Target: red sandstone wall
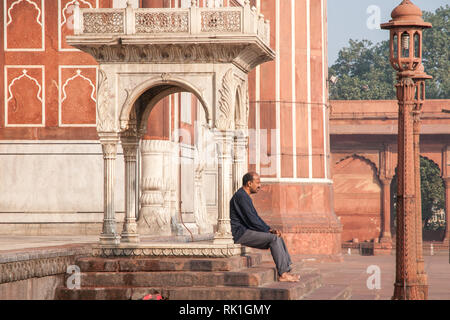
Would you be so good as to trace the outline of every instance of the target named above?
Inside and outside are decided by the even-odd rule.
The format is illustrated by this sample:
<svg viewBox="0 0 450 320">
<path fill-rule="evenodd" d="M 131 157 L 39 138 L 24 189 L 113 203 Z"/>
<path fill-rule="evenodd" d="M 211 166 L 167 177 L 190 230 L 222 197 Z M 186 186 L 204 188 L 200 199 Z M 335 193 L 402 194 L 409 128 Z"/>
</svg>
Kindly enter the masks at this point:
<svg viewBox="0 0 450 320">
<path fill-rule="evenodd" d="M 332 202 L 333 192 L 330 182 L 328 120 L 326 77 L 327 73 L 326 22 L 326 1 L 316 0 L 294 1 L 288 0 L 254 1 L 271 25 L 271 46 L 277 53 L 277 59 L 259 67 L 250 74 L 249 90 L 251 104 L 249 124 L 250 130 L 250 144 L 249 157 L 250 169 L 261 173 L 263 185 L 261 192 L 254 196 L 255 207 L 264 219 L 272 226 L 284 230 L 291 251 L 300 254 L 334 254 L 340 252 L 340 226 L 334 213 Z M 275 130 L 279 130 L 278 137 Z"/>
<path fill-rule="evenodd" d="M 0 36 L 4 44 L 0 49 L 0 61 L 3 66 L 0 71 L 0 139 L 5 140 L 96 140 L 96 85 L 98 64 L 92 57 L 65 44 L 65 36 L 73 34 L 71 26 L 72 20 L 72 0 L 59 0 L 51 1 L 31 0 L 37 7 L 24 1 L 6 0 L 6 8 L 2 0 L 0 12 L 1 25 Z M 146 139 L 168 139 L 175 124 L 175 108 L 180 108 L 179 102 L 176 106 L 172 95 L 170 103 L 168 98 L 160 102 L 151 113 Z M 140 0 L 140 7 L 175 7 L 176 0 Z M 98 7 L 112 7 L 112 0 L 89 0 L 81 3 L 81 7 Z M 193 133 L 194 125 L 181 124 L 183 128 Z M 193 120 L 196 115 L 196 98 L 192 104 Z M 6 25 L 6 39 L 3 38 Z"/>
<path fill-rule="evenodd" d="M 390 199 L 384 200 L 381 196 L 382 192 L 381 188 L 380 177 L 391 181 L 397 165 L 397 120 L 398 106 L 396 101 L 331 101 L 332 111 L 330 126 L 331 126 L 333 149 L 332 155 L 334 190 L 334 208 L 343 225 L 342 242 L 357 238 L 361 241 L 374 239 L 380 236 L 380 226 L 383 213 L 384 201 L 388 201 L 385 207 L 390 208 Z M 446 177 L 446 154 L 450 140 L 450 116 L 441 110 L 450 108 L 450 100 L 426 100 L 423 107 L 420 153 L 437 164 L 441 171 L 442 176 Z"/>
<path fill-rule="evenodd" d="M 0 107 L 0 139 L 47 140 L 60 139 L 64 140 L 81 139 L 86 140 L 97 139 L 95 126 L 96 122 L 96 99 L 97 63 L 91 56 L 69 47 L 65 42 L 65 36 L 73 33 L 71 26 L 72 9 L 70 0 L 47 1 L 39 0 L 29 0 L 34 4 L 24 1 L 9 0 L 1 2 L 0 13 L 1 27 L 0 34 L 2 45 L 0 49 L 0 60 L 3 66 L 0 71 Z M 111 0 L 88 0 L 81 3 L 81 7 L 111 7 Z"/>
<path fill-rule="evenodd" d="M 250 73 L 250 128 L 261 130 L 259 135 L 254 133 L 250 138 L 251 145 L 249 159 L 250 169 L 258 171 L 266 178 L 309 179 L 323 179 L 328 177 L 326 158 L 328 141 L 328 131 L 327 112 L 324 107 L 327 102 L 326 73 L 326 1 L 316 0 L 304 1 L 275 0 L 271 1 L 255 1 L 251 3 L 260 6 L 261 12 L 271 23 L 271 47 L 277 51 L 277 59 L 258 68 Z M 275 129 L 279 129 L 279 140 L 276 136 Z"/>
<path fill-rule="evenodd" d="M 367 160 L 356 157 L 351 157 L 342 161 L 335 166 L 333 175 L 334 187 L 334 207 L 336 213 L 340 219 L 343 226 L 342 241 L 349 241 L 356 238 L 360 241 L 370 240 L 379 237 L 380 233 L 381 211 L 381 192 L 380 183 L 377 176 L 376 167 Z"/>
</svg>

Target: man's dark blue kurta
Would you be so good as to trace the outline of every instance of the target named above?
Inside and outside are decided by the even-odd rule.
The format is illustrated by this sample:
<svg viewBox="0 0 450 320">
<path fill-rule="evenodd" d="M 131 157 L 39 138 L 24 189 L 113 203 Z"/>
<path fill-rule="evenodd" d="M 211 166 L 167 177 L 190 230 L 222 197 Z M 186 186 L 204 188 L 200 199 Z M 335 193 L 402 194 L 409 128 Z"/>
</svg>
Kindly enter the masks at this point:
<svg viewBox="0 0 450 320">
<path fill-rule="evenodd" d="M 252 200 L 245 190 L 241 187 L 234 195 L 230 201 L 230 213 L 231 227 L 233 238 L 235 242 L 239 240 L 248 228 L 249 229 L 255 231 L 264 232 L 268 232 L 271 228 L 261 219 L 257 213 L 256 209 L 254 208 Z"/>
</svg>

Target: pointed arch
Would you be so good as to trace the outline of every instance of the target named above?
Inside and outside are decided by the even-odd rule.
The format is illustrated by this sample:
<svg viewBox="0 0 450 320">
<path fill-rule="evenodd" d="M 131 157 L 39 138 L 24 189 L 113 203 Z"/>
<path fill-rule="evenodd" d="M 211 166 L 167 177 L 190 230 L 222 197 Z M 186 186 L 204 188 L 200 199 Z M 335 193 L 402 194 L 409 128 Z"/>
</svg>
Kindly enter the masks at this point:
<svg viewBox="0 0 450 320">
<path fill-rule="evenodd" d="M 348 159 L 353 157 L 353 158 L 362 160 L 363 161 L 370 165 L 373 169 L 376 175 L 379 176 L 379 169 L 375 163 L 369 159 L 363 156 L 356 153 L 354 153 L 349 155 L 348 155 L 338 160 L 335 164 L 336 165 Z"/>
<path fill-rule="evenodd" d="M 120 114 L 120 126 L 122 131 L 125 131 L 128 126 L 130 115 L 138 99 L 146 95 L 146 104 L 140 114 L 138 112 L 138 118 L 148 117 L 151 110 L 156 104 L 159 101 L 163 98 L 171 94 L 181 92 L 189 92 L 195 95 L 200 102 L 204 110 L 206 119 L 209 124 L 211 121 L 211 107 L 203 96 L 202 91 L 194 85 L 183 79 L 177 78 L 170 76 L 170 79 L 165 78 L 163 74 L 161 77 L 155 77 L 145 81 L 133 89 L 131 93 L 127 91 L 128 95 L 122 107 Z M 137 120 L 140 122 L 141 118 Z"/>
</svg>

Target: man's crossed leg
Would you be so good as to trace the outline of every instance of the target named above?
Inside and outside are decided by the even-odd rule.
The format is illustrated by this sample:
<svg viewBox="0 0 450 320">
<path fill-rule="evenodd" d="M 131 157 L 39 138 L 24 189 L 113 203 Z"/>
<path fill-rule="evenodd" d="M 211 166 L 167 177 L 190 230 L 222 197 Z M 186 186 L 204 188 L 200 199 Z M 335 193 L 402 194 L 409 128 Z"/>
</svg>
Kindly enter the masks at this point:
<svg viewBox="0 0 450 320">
<path fill-rule="evenodd" d="M 299 281 L 299 276 L 297 275 L 290 274 L 292 262 L 284 241 L 282 238 L 275 234 L 265 232 L 261 232 L 250 230 L 246 230 L 244 234 L 240 237 L 236 243 L 246 246 L 259 249 L 270 249 L 272 256 L 276 266 L 279 277 L 279 281 L 285 281 L 294 282 Z"/>
</svg>

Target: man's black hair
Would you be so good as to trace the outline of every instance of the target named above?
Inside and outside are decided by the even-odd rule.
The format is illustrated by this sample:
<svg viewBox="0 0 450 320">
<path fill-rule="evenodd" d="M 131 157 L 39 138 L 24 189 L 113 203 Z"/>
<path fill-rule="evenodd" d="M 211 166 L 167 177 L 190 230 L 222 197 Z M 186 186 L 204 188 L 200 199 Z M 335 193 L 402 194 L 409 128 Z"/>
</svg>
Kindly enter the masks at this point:
<svg viewBox="0 0 450 320">
<path fill-rule="evenodd" d="M 252 182 L 254 180 L 254 176 L 257 174 L 254 172 L 248 172 L 250 173 L 246 173 L 243 177 L 243 186 L 247 186 L 248 181 L 249 182 Z"/>
</svg>

